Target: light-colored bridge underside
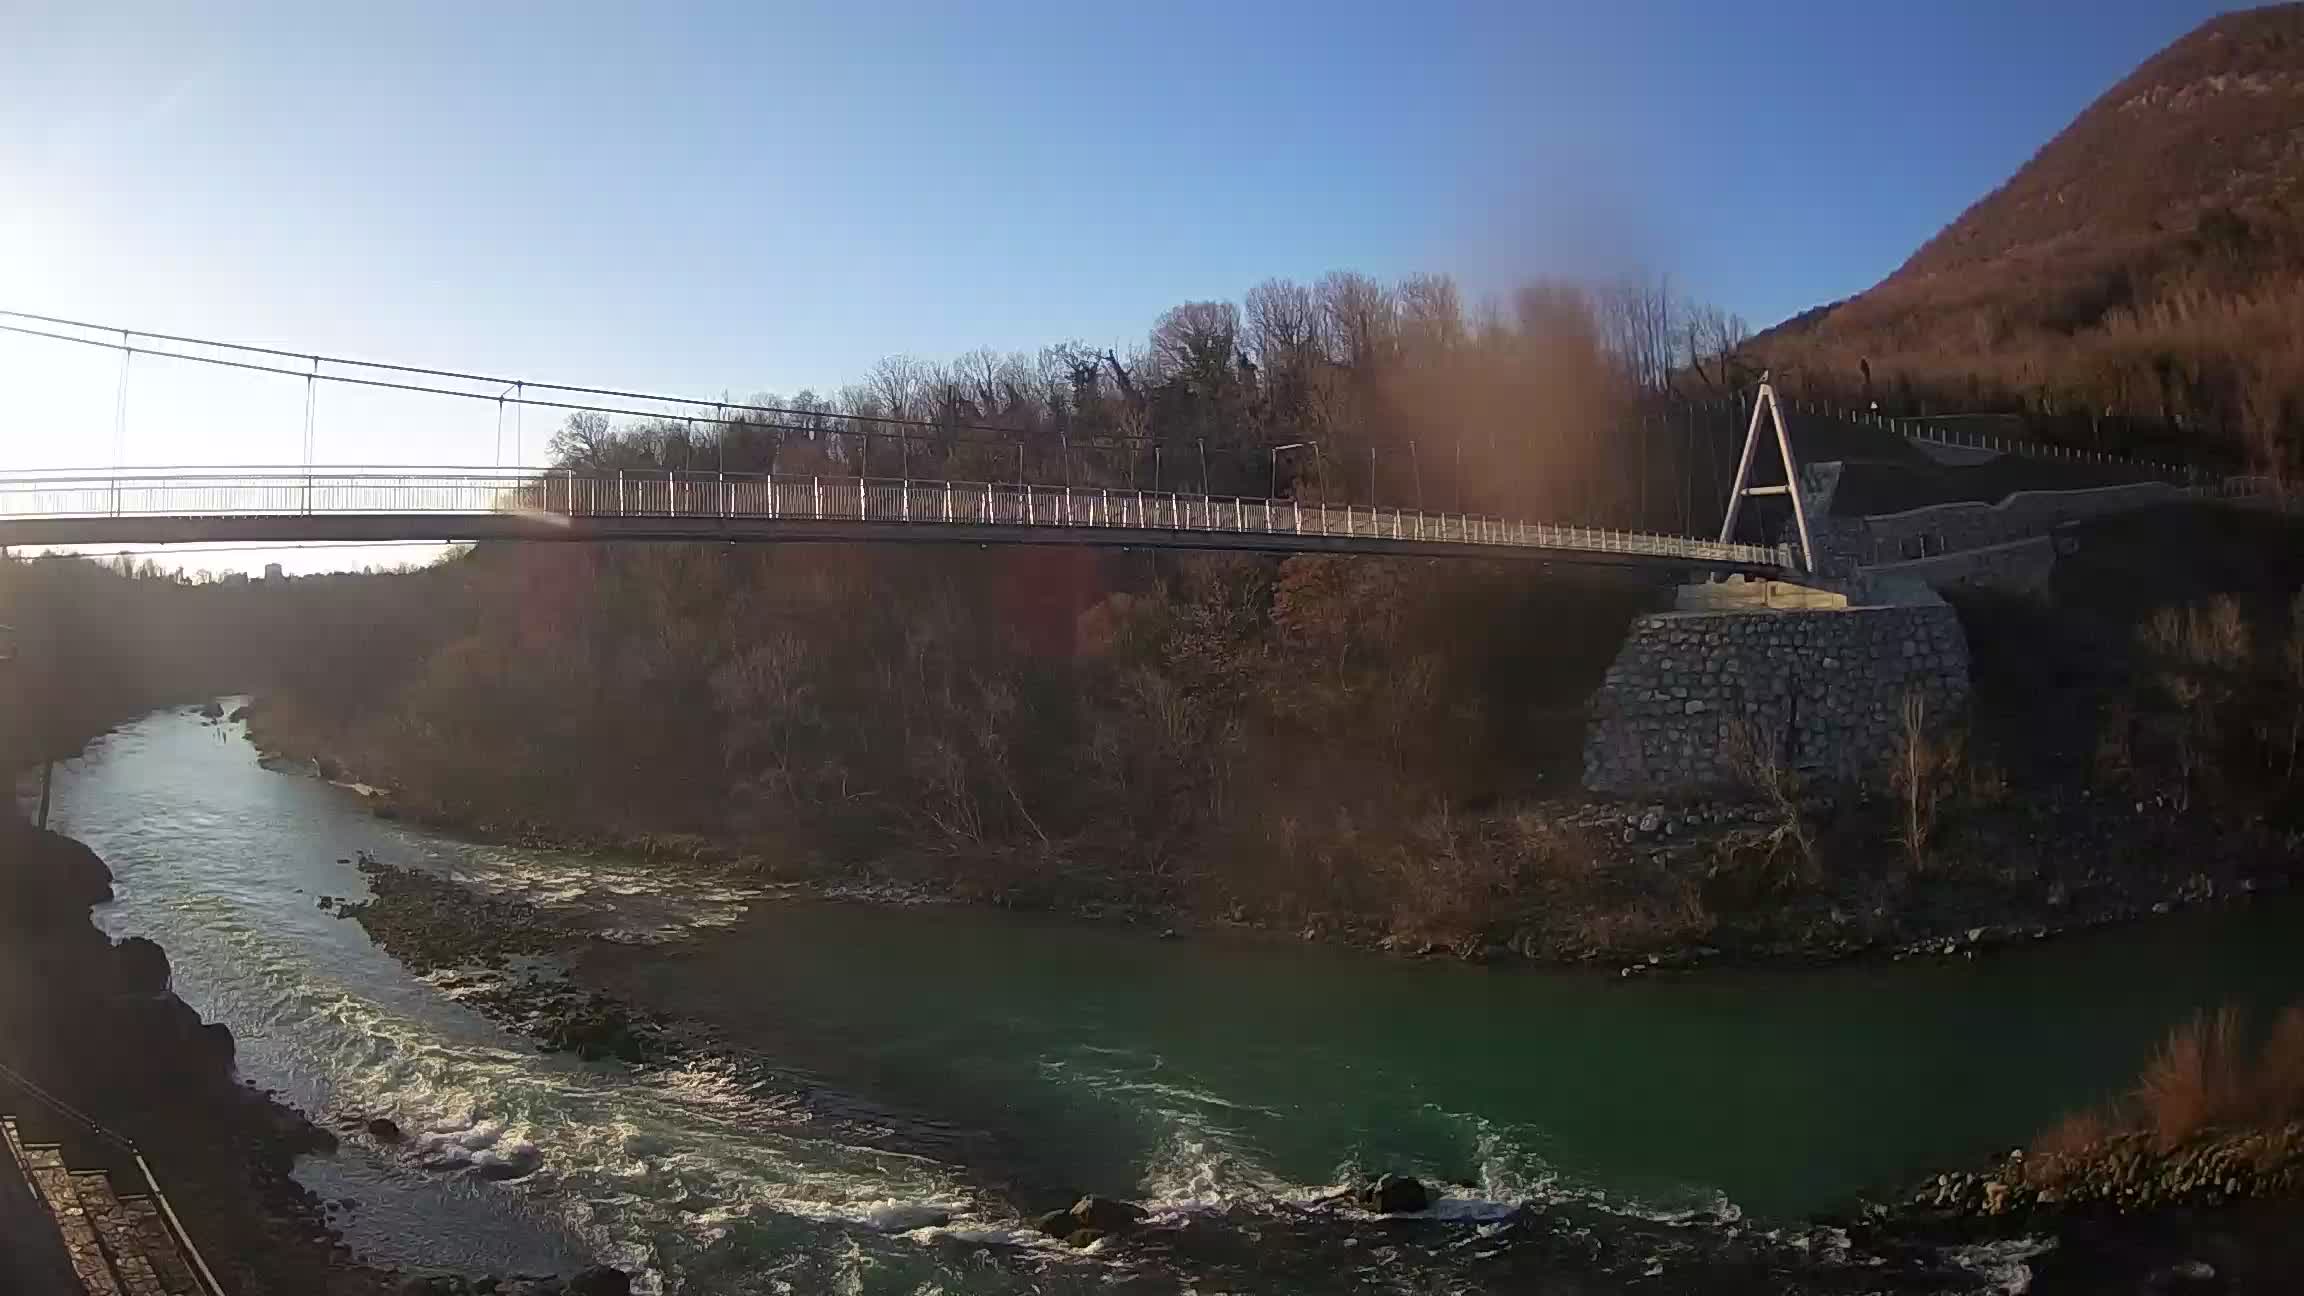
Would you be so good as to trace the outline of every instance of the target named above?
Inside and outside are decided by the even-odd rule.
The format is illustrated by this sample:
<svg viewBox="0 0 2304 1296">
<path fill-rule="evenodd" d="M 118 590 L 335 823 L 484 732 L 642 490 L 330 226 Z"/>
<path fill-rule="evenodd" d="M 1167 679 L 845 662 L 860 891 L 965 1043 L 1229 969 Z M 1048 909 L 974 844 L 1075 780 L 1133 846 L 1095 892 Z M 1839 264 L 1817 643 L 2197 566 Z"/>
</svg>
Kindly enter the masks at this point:
<svg viewBox="0 0 2304 1296">
<path fill-rule="evenodd" d="M 1515 559 L 1685 571 L 1776 573 L 1788 560 L 1783 550 L 1691 538 L 1409 510 L 1128 490 L 815 477 L 743 477 L 705 473 L 506 473 L 490 470 L 259 470 L 231 477 L 205 472 L 0 479 L 0 543 L 14 546 L 499 540 L 996 544 Z"/>
<path fill-rule="evenodd" d="M 396 514 L 340 514 L 315 516 L 161 517 L 0 520 L 0 544 L 17 546 L 137 544 L 460 541 L 670 541 L 744 543 L 883 543 L 1068 546 L 1280 553 L 1320 553 L 1492 559 L 1776 574 L 1777 565 L 1634 551 L 1363 536 L 1196 532 L 1113 526 L 1067 528 L 1049 525 L 677 517 L 583 517 L 555 519 L 514 516 L 435 516 L 426 521 Z"/>
</svg>

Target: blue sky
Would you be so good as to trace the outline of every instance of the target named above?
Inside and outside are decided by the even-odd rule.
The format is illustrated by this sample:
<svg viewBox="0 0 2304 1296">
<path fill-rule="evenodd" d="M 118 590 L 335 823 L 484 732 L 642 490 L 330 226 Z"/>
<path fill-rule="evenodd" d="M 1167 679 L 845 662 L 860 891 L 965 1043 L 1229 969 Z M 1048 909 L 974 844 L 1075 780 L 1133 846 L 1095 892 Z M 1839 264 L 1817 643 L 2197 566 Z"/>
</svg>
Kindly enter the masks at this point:
<svg viewBox="0 0 2304 1296">
<path fill-rule="evenodd" d="M 2138 62 L 2221 7 L 2187 0 L 1888 3 L 1273 4 L 208 4 L 0 0 L 0 306 L 291 347 L 596 383 L 735 393 L 836 386 L 892 351 L 942 358 L 973 347 L 1028 348 L 1069 338 L 1127 346 L 1169 304 L 1241 293 L 1263 277 L 1452 270 L 1475 292 L 1521 273 L 1647 266 L 1761 324 L 1874 283 Z M 295 449 L 298 437 L 198 420 L 167 431 L 138 419 L 130 459 Z M 439 458 L 481 434 L 341 431 L 327 458 Z M 21 357 L 10 383 L 52 382 L 58 410 L 75 410 L 83 368 Z M 5 467 L 50 454 L 22 415 L 0 426 Z M 86 401 L 109 443 L 111 387 Z"/>
</svg>

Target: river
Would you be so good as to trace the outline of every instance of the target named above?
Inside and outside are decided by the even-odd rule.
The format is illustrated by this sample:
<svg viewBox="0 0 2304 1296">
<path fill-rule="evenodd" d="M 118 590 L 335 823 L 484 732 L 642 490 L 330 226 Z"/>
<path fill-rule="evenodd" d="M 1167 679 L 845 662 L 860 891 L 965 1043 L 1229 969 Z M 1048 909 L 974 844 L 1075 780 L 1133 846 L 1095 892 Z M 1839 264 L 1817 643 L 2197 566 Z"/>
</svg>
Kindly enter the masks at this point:
<svg viewBox="0 0 2304 1296">
<path fill-rule="evenodd" d="M 1247 938 L 1164 940 L 1140 931 L 956 907 L 839 904 L 672 883 L 634 864 L 460 843 L 370 817 L 356 792 L 260 764 L 240 727 L 173 710 L 124 726 L 57 771 L 52 826 L 89 844 L 113 869 L 118 899 L 97 914 L 107 932 L 151 937 L 171 955 L 179 995 L 238 1037 L 242 1074 L 324 1121 L 386 1113 L 417 1136 L 397 1149 L 354 1137 L 298 1174 L 325 1197 L 358 1199 L 344 1223 L 353 1247 L 383 1264 L 562 1273 L 593 1257 L 633 1269 L 658 1292 L 1287 1291 L 1318 1289 L 1475 1290 L 1526 1249 L 1578 1247 L 1599 1291 L 1766 1248 L 1830 1252 L 1800 1221 L 1929 1167 L 1975 1162 L 2131 1075 L 2170 1023 L 2227 999 L 2264 1007 L 2304 991 L 2304 911 L 2290 903 L 2170 919 L 1966 960 L 1640 978 L 1410 961 Z M 365 896 L 356 851 L 581 911 L 622 936 L 582 959 L 582 978 L 701 1025 L 725 1046 L 714 1059 L 652 1074 L 540 1054 L 397 963 L 317 898 Z M 1206 1228 L 1169 1247 L 1069 1250 L 1023 1229 L 1019 1217 L 1084 1190 L 1126 1197 Z M 1311 1202 L 1351 1175 L 1388 1169 L 1450 1185 L 1435 1222 L 1412 1231 Z M 513 1183 L 482 1182 L 468 1166 L 532 1154 L 542 1169 Z M 1524 1240 L 1538 1217 L 1559 1222 L 1541 1245 Z M 1980 1290 L 2006 1276 L 1973 1263 Z M 909 1229 L 929 1209 L 949 1223 Z"/>
</svg>

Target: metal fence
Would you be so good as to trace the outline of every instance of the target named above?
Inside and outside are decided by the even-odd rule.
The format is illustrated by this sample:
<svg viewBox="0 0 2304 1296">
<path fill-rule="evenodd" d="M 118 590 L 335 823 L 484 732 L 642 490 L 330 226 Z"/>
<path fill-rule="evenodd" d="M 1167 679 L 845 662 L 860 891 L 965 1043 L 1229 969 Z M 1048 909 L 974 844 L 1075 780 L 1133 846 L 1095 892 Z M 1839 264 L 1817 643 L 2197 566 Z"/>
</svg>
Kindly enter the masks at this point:
<svg viewBox="0 0 2304 1296">
<path fill-rule="evenodd" d="M 1488 515 L 1127 489 L 871 478 L 664 471 L 581 472 L 466 469 L 183 470 L 0 477 L 0 519 L 182 516 L 190 518 L 340 514 L 438 516 L 517 514 L 615 518 L 671 517 L 755 521 L 833 521 L 1015 527 L 1104 528 L 1207 535 L 1325 537 L 1642 555 L 1709 563 L 1790 566 L 1786 549 L 1631 531 L 1516 521 Z M 453 532 L 421 527 L 424 538 Z"/>
</svg>

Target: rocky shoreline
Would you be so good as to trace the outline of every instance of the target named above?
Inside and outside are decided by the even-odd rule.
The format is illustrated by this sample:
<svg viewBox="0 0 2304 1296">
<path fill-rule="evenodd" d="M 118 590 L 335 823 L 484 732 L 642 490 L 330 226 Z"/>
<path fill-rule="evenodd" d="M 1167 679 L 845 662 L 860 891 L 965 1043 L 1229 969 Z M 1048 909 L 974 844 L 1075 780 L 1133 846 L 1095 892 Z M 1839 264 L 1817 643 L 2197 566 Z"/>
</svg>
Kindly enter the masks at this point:
<svg viewBox="0 0 2304 1296">
<path fill-rule="evenodd" d="M 2304 1125 L 2211 1133 L 2174 1148 L 2155 1147 L 2147 1135 L 2118 1135 L 2078 1155 L 2012 1153 L 1987 1169 L 1938 1173 L 1886 1203 L 1868 1204 L 1846 1226 L 1854 1243 L 1868 1247 L 1924 1243 L 1949 1251 L 2017 1256 L 2029 1273 L 2028 1296 L 2133 1292 L 2170 1296 L 2177 1293 L 2283 1293 L 2304 1289 Z"/>
<path fill-rule="evenodd" d="M 1735 800 L 1673 805 L 1582 798 L 1551 801 L 1515 812 L 1515 819 L 1536 818 L 1605 899 L 1559 898 L 1459 936 L 1409 934 L 1384 921 L 1345 913 L 1269 915 L 1236 910 L 1212 913 L 1184 905 L 985 892 L 935 868 L 877 865 L 819 868 L 794 877 L 743 843 L 700 835 L 585 833 L 526 823 L 504 823 L 403 804 L 390 790 L 348 781 L 342 768 L 321 763 L 322 775 L 363 792 L 376 816 L 487 844 L 632 858 L 722 881 L 772 886 L 781 894 L 871 903 L 977 903 L 1143 927 L 1171 936 L 1214 930 L 1347 946 L 1406 956 L 1608 969 L 1625 978 L 1699 966 L 1802 967 L 1865 959 L 1972 958 L 1997 948 L 2189 910 L 2233 905 L 2293 891 L 2304 874 L 2304 833 L 2278 830 L 2259 820 L 2235 825 L 2153 804 L 2056 792 L 1981 817 L 1919 869 L 1901 857 L 1883 807 L 1859 794 L 1813 797 L 1802 811 L 1805 830 L 1829 859 L 1820 885 L 1791 889 L 1768 880 L 1755 860 L 1782 850 L 1782 809 Z M 1675 887 L 1708 917 L 1700 934 L 1649 920 Z"/>
<path fill-rule="evenodd" d="M 100 860 L 76 841 L 33 828 L 0 809 L 0 851 L 7 885 L 0 899 L 9 985 L 21 988 L 0 1001 L 11 1065 L 144 1149 L 196 1241 L 232 1291 L 361 1295 L 393 1291 L 396 1275 L 355 1262 L 327 1222 L 324 1205 L 289 1175 L 299 1155 L 333 1151 L 335 1139 L 292 1110 L 234 1080 L 232 1035 L 224 1027 L 206 1024 L 168 989 L 167 960 L 158 947 L 138 939 L 115 945 L 89 922 L 89 908 L 110 898 L 111 876 Z M 13 1105 L 34 1112 L 27 1096 L 9 1093 Z M 78 1132 L 53 1117 L 59 1137 Z"/>
<path fill-rule="evenodd" d="M 2174 1147 L 2157 1146 L 2149 1133 L 2117 1133 L 2080 1153 L 2030 1155 L 2017 1151 L 1988 1171 L 1942 1173 L 1911 1196 L 1912 1206 L 1970 1216 L 1996 1217 L 2075 1208 L 2100 1208 L 2116 1212 L 2150 1211 L 2173 1207 L 2215 1207 L 2255 1198 L 2277 1199 L 2304 1196 L 2304 1121 L 2271 1128 L 2217 1132 Z"/>
<path fill-rule="evenodd" d="M 630 1289 L 626 1275 L 599 1267 L 566 1277 L 410 1275 L 357 1260 L 330 1219 L 330 1208 L 291 1175 L 300 1156 L 334 1153 L 338 1142 L 327 1130 L 233 1075 L 234 1040 L 226 1027 L 205 1022 L 169 989 L 169 961 L 157 945 L 135 938 L 115 944 L 89 921 L 89 909 L 111 898 L 111 874 L 80 842 L 29 826 L 8 807 L 0 807 L 0 987 L 0 1034 L 10 1066 L 144 1151 L 192 1236 L 227 1289 L 239 1296 L 410 1296 L 422 1293 L 500 1293 L 504 1296 L 619 1296 Z M 58 1137 L 95 1137 L 29 1095 L 2 1085 L 11 1110 L 45 1121 Z"/>
</svg>

